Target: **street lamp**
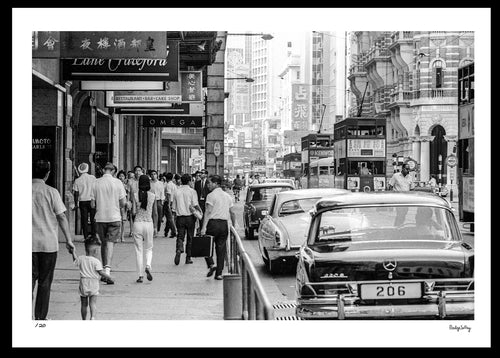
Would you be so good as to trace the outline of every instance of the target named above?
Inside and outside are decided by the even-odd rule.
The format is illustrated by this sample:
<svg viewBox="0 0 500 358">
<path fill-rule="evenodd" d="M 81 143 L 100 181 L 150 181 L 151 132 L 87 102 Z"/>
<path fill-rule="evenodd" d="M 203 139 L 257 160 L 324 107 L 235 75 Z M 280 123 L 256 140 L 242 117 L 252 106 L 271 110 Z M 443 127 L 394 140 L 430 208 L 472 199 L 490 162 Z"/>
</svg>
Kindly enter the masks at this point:
<svg viewBox="0 0 500 358">
<path fill-rule="evenodd" d="M 253 78 L 245 77 L 232 77 L 230 78 L 223 78 L 226 80 L 245 80 L 245 82 L 254 82 L 254 79 Z"/>
<path fill-rule="evenodd" d="M 261 36 L 262 39 L 268 41 L 266 40 L 270 40 L 274 38 L 273 36 L 269 34 L 265 34 L 261 33 L 260 34 L 256 33 L 227 33 L 227 35 L 242 36 Z"/>
</svg>

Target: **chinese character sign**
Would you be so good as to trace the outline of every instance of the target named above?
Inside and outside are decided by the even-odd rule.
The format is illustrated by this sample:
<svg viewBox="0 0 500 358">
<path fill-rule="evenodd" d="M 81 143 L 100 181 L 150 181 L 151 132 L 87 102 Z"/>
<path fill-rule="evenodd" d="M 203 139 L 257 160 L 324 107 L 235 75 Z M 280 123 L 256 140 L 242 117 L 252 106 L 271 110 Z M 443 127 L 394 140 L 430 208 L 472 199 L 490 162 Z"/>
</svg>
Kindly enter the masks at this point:
<svg viewBox="0 0 500 358">
<path fill-rule="evenodd" d="M 32 58 L 60 58 L 60 33 L 56 31 L 54 32 L 32 31 Z"/>
<path fill-rule="evenodd" d="M 347 153 L 349 157 L 385 157 L 385 140 L 381 140 L 369 139 L 365 140 L 357 139 L 349 139 L 348 144 Z"/>
<path fill-rule="evenodd" d="M 292 84 L 292 128 L 296 130 L 304 130 L 308 129 L 310 120 L 310 108 L 308 86 L 301 84 Z"/>
<path fill-rule="evenodd" d="M 181 92 L 183 102 L 202 102 L 202 71 L 180 71 L 181 81 Z"/>
<path fill-rule="evenodd" d="M 168 55 L 167 37 L 166 32 L 142 32 L 127 31 L 123 32 L 60 32 L 61 58 L 166 58 Z"/>
</svg>

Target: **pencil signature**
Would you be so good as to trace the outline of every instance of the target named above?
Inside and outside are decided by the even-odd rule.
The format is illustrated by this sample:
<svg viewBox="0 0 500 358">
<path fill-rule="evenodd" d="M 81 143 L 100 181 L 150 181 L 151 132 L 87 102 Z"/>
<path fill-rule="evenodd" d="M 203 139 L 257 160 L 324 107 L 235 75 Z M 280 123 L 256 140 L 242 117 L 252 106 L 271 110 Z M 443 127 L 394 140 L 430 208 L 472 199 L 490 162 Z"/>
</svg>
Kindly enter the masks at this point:
<svg viewBox="0 0 500 358">
<path fill-rule="evenodd" d="M 455 331 L 459 332 L 463 330 L 467 330 L 469 334 L 471 330 L 471 327 L 467 325 L 451 325 L 450 323 L 449 328 L 451 330 L 457 330 Z"/>
</svg>

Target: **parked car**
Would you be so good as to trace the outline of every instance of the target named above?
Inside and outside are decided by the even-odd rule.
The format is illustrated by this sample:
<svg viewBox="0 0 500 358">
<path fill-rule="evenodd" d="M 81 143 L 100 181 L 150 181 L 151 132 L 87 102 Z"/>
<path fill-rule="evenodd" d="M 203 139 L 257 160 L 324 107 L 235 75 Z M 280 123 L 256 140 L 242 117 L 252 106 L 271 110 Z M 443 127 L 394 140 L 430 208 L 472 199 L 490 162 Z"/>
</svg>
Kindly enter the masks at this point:
<svg viewBox="0 0 500 358">
<path fill-rule="evenodd" d="M 415 192 L 373 192 L 368 193 L 352 193 L 319 200 L 312 215 L 307 238 L 299 251 L 296 278 L 297 316 L 306 319 L 348 319 L 421 318 L 474 319 L 474 249 L 463 241 L 458 225 L 450 206 L 445 199 L 432 194 Z"/>
<path fill-rule="evenodd" d="M 289 183 L 291 184 L 296 188 L 295 180 L 290 178 L 264 178 L 263 181 L 263 183 Z"/>
<path fill-rule="evenodd" d="M 254 184 L 250 185 L 247 191 L 243 213 L 243 219 L 246 239 L 254 240 L 254 231 L 259 228 L 260 220 L 267 214 L 269 206 L 276 193 L 288 190 L 293 190 L 295 187 L 288 183 L 262 183 L 258 184 Z"/>
<path fill-rule="evenodd" d="M 350 193 L 350 191 L 342 189 L 325 188 L 303 189 L 289 191 L 283 191 L 276 194 L 270 206 L 268 214 L 262 219 L 259 228 L 258 244 L 261 255 L 268 271 L 272 273 L 276 272 L 281 268 L 281 264 L 292 261 L 296 263 L 298 250 L 305 239 L 307 230 L 311 216 L 308 212 L 314 208 L 316 202 L 323 197 L 332 195 Z"/>
</svg>

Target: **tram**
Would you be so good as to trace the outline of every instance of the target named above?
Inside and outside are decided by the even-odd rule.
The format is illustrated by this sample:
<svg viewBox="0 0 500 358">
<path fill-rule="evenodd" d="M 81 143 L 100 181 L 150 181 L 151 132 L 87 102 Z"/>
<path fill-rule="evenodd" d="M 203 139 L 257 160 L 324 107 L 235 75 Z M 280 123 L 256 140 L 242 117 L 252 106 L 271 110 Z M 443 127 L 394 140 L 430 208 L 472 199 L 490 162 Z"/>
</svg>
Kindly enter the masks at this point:
<svg viewBox="0 0 500 358">
<path fill-rule="evenodd" d="M 457 182 L 459 196 L 459 216 L 461 221 L 474 222 L 474 63 L 472 62 L 458 69 L 458 130 L 457 151 L 458 153 Z"/>
<path fill-rule="evenodd" d="M 309 163 L 309 188 L 334 188 L 334 181 L 335 169 L 334 160 L 333 156 L 328 158 L 323 158 L 313 161 Z"/>
<path fill-rule="evenodd" d="M 333 138 L 335 174 L 334 179 L 334 188 L 340 188 L 349 189 L 353 191 L 386 191 L 386 119 L 374 117 L 348 117 L 334 124 L 334 134 Z"/>
</svg>

